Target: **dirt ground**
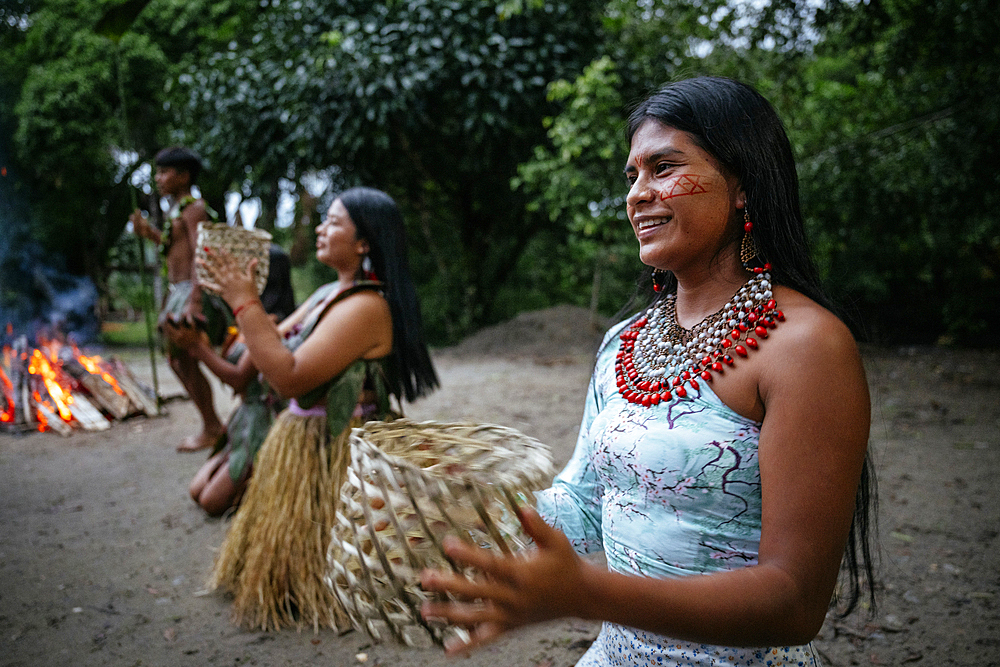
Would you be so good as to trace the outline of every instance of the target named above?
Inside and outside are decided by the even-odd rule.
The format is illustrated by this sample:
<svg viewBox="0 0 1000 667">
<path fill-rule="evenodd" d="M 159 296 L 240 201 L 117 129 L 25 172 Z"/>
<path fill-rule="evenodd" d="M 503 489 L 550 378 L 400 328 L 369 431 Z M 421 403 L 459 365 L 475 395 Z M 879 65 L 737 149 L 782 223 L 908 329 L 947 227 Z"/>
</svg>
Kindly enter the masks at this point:
<svg viewBox="0 0 1000 667">
<path fill-rule="evenodd" d="M 221 542 L 228 523 L 207 517 L 186 497 L 185 487 L 205 456 L 175 453 L 174 445 L 193 431 L 198 419 L 189 400 L 168 401 L 165 418 L 131 418 L 102 433 L 0 435 L 0 664 L 8 667 L 227 665 L 566 667 L 574 664 L 597 634 L 597 624 L 570 619 L 523 631 L 466 659 L 447 660 L 437 651 L 374 643 L 361 632 L 247 632 L 230 624 L 225 596 L 202 592 L 215 549 Z M 1000 492 L 1000 352 L 933 349 L 866 349 L 864 353 L 874 400 L 873 449 L 880 480 L 881 609 L 872 621 L 858 616 L 826 623 L 815 643 L 828 665 L 1000 665 Z M 406 409 L 411 418 L 447 421 L 471 420 L 512 426 L 551 445 L 558 466 L 567 460 L 574 444 L 597 333 L 585 310 L 558 308 L 524 315 L 433 355 L 442 381 L 442 390 Z M 148 356 L 143 350 L 105 350 L 123 357 L 140 377 L 151 380 Z M 178 395 L 179 387 L 165 365 L 158 365 L 161 395 Z M 218 385 L 216 394 L 223 413 L 233 406 L 227 391 Z"/>
</svg>

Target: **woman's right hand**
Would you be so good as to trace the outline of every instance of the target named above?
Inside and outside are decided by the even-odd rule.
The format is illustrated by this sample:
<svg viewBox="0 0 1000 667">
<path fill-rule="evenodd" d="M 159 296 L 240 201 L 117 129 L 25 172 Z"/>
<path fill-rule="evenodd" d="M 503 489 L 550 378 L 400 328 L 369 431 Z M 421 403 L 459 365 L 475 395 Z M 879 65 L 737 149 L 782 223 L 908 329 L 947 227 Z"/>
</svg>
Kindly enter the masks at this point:
<svg viewBox="0 0 1000 667">
<path fill-rule="evenodd" d="M 232 309 L 237 309 L 242 305 L 259 298 L 255 281 L 255 272 L 258 262 L 256 258 L 251 260 L 246 267 L 240 267 L 238 259 L 226 250 L 206 248 L 207 260 L 196 260 L 205 270 L 208 280 L 203 283 L 205 287 L 219 293 Z"/>
<path fill-rule="evenodd" d="M 421 585 L 425 590 L 452 594 L 458 601 L 424 602 L 421 612 L 425 618 L 441 618 L 471 630 L 469 643 L 454 641 L 445 646 L 450 655 L 459 655 L 496 639 L 504 633 L 521 626 L 568 616 L 579 616 L 586 608 L 584 599 L 588 566 L 575 552 L 567 537 L 561 531 L 549 526 L 533 509 L 521 507 L 518 514 L 525 532 L 535 541 L 535 549 L 510 556 L 497 556 L 484 549 L 450 538 L 445 539 L 445 551 L 455 562 L 472 568 L 479 573 L 473 581 L 461 574 L 439 570 L 425 570 L 421 577 Z"/>
</svg>

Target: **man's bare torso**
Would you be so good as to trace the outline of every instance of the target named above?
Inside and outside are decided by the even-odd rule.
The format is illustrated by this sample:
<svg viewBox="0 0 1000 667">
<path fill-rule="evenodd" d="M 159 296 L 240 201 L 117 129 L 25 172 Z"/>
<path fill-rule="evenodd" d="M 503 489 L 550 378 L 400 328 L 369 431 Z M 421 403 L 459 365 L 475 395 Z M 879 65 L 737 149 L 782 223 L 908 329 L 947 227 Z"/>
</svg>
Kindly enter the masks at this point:
<svg viewBox="0 0 1000 667">
<path fill-rule="evenodd" d="M 168 281 L 174 283 L 194 279 L 194 271 L 195 245 L 197 241 L 197 223 L 208 219 L 202 199 L 196 200 L 183 207 L 179 216 L 174 219 L 172 223 L 165 255 Z"/>
</svg>

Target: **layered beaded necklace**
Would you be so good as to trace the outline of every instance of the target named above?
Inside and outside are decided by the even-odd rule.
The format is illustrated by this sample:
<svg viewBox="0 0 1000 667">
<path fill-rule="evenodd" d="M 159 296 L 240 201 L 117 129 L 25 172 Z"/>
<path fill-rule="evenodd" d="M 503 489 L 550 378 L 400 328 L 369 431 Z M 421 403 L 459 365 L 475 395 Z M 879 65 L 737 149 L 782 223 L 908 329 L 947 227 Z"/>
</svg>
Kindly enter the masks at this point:
<svg viewBox="0 0 1000 667">
<path fill-rule="evenodd" d="M 627 401 L 649 407 L 675 398 L 686 398 L 690 390 L 700 390 L 699 379 L 711 383 L 713 372 L 721 374 L 726 366 L 733 366 L 735 362 L 731 352 L 743 358 L 757 348 L 760 340 L 768 338 L 768 329 L 774 329 L 785 318 L 773 299 L 769 272 L 760 272 L 743 285 L 726 305 L 688 330 L 681 327 L 676 320 L 676 294 L 668 295 L 653 305 L 620 334 L 621 346 L 616 358 L 616 377 L 618 390 Z"/>
</svg>

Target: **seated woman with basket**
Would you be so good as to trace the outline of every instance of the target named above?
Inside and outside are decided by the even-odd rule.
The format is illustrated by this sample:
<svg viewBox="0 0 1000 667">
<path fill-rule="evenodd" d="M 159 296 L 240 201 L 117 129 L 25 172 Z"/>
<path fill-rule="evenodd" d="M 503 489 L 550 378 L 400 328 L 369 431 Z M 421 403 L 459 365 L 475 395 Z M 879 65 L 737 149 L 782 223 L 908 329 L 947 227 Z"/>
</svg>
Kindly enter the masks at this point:
<svg viewBox="0 0 1000 667">
<path fill-rule="evenodd" d="M 163 326 L 164 334 L 174 347 L 186 350 L 189 355 L 202 363 L 239 396 L 239 404 L 226 422 L 224 437 L 195 475 L 189 485 L 189 492 L 193 500 L 212 517 L 221 515 L 237 504 L 249 480 L 256 455 L 268 432 L 276 415 L 283 407 L 283 401 L 261 380 L 246 351 L 242 336 L 234 335 L 223 346 L 221 353 L 215 351 L 204 332 L 197 328 L 168 323 Z"/>
<path fill-rule="evenodd" d="M 203 265 L 211 284 L 231 307 L 245 341 L 248 357 L 271 387 L 291 401 L 277 418 L 259 452 L 255 471 L 217 557 L 211 583 L 234 594 L 233 618 L 241 625 L 268 630 L 290 625 L 346 629 L 349 621 L 325 581 L 327 551 L 349 455 L 348 438 L 352 426 L 391 416 L 390 396 L 411 401 L 433 390 L 439 384 L 424 340 L 418 299 L 410 276 L 402 217 L 394 201 L 384 192 L 368 188 L 353 188 L 340 194 L 331 205 L 326 218 L 317 228 L 317 259 L 338 272 L 338 287 L 307 302 L 285 333 L 269 319 L 260 303 L 252 278 L 253 264 L 242 266 L 227 252 L 211 252 Z"/>
</svg>

